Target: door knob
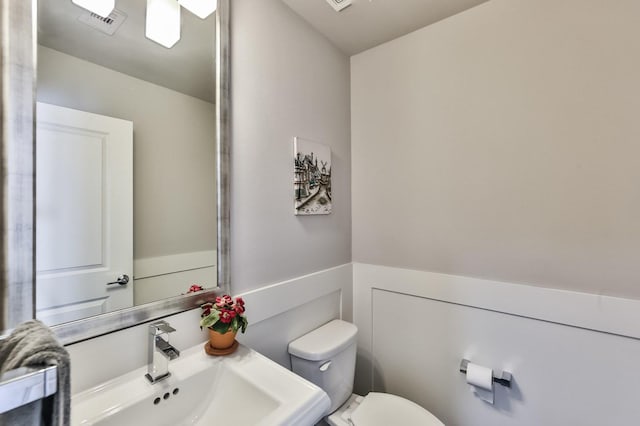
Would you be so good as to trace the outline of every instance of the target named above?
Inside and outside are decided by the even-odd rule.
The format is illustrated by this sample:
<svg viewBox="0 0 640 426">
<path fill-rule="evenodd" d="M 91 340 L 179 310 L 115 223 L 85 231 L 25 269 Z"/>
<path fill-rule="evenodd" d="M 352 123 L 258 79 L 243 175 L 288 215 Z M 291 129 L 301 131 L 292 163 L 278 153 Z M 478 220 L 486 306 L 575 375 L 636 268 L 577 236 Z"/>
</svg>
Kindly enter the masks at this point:
<svg viewBox="0 0 640 426">
<path fill-rule="evenodd" d="M 124 286 L 128 284 L 129 280 L 129 276 L 125 274 L 123 274 L 118 277 L 116 281 L 110 282 L 106 284 L 107 286 L 112 285 L 116 285 Z"/>
</svg>

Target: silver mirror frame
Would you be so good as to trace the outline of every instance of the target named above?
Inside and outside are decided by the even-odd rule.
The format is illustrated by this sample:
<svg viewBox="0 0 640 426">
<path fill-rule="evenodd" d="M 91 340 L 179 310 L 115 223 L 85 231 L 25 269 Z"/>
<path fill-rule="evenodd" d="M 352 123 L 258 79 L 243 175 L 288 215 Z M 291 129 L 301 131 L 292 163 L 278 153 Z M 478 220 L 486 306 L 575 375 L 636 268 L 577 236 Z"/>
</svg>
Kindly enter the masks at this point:
<svg viewBox="0 0 640 426">
<path fill-rule="evenodd" d="M 0 334 L 35 316 L 35 166 L 35 127 L 37 15 L 37 0 L 26 1 L 0 0 L 0 14 L 2 73 L 1 97 L 2 113 L 0 119 L 0 149 L 2 156 L 0 167 L 0 213 L 3 245 L 0 249 Z M 230 234 L 230 184 L 229 180 L 230 134 L 230 0 L 219 0 L 216 15 L 216 107 L 217 195 L 217 288 L 196 294 L 179 296 L 63 324 L 52 327 L 63 344 L 68 344 L 92 338 L 173 314 L 197 308 L 206 300 L 220 293 L 231 293 L 229 248 Z"/>
<path fill-rule="evenodd" d="M 35 170 L 35 129 L 35 32 L 36 0 L 27 1 L 0 0 L 0 61 L 1 68 L 0 81 L 0 155 L 0 228 L 2 243 L 0 250 L 0 334 L 33 317 L 35 310 L 34 278 L 35 274 L 34 251 L 35 234 L 34 230 Z"/>
</svg>

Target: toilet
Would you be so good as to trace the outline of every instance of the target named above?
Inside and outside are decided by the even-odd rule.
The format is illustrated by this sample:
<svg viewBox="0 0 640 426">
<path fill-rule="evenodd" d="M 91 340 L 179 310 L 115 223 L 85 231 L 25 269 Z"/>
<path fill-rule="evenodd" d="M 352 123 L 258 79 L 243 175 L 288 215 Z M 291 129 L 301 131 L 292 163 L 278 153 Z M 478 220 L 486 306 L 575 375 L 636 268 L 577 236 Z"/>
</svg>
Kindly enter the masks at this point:
<svg viewBox="0 0 640 426">
<path fill-rule="evenodd" d="M 374 426 L 405 425 L 444 426 L 444 424 L 428 411 L 417 404 L 399 396 L 385 393 L 371 392 L 364 397 L 352 393 L 356 356 L 356 342 L 357 326 L 341 320 L 334 320 L 291 342 L 288 347 L 293 371 L 323 389 L 329 396 L 331 405 L 326 414 L 325 420 L 332 426 Z"/>
</svg>

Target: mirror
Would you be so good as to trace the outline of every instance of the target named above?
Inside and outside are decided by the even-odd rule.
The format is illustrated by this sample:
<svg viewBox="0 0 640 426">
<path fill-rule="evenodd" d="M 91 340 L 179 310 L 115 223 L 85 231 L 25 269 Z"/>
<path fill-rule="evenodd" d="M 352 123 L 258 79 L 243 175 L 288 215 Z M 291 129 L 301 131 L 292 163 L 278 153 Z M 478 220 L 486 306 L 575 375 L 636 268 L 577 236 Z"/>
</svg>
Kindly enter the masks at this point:
<svg viewBox="0 0 640 426">
<path fill-rule="evenodd" d="M 215 154 L 213 46 L 215 16 L 202 20 L 188 13 L 182 18 L 181 39 L 169 49 L 143 36 L 150 17 L 145 16 L 146 3 L 136 0 L 120 0 L 108 17 L 102 17 L 65 0 L 39 2 L 36 157 L 36 316 L 49 325 L 57 324 L 134 306 L 185 293 L 192 283 L 207 288 L 215 287 Z"/>
<path fill-rule="evenodd" d="M 116 0 L 116 8 L 107 18 L 92 13 L 67 0 L 40 0 L 38 8 L 38 37 L 36 153 L 36 317 L 49 325 L 62 324 L 56 328 L 63 341 L 79 340 L 196 306 L 206 292 L 184 295 L 194 283 L 208 289 L 217 287 L 217 276 L 222 276 L 221 286 L 227 287 L 228 230 L 226 178 L 227 157 L 225 125 L 215 125 L 227 109 L 226 93 L 214 89 L 227 76 L 217 57 L 228 63 L 224 48 L 228 34 L 228 0 L 219 1 L 218 12 L 203 19 L 181 8 L 180 39 L 169 49 L 145 37 L 145 26 L 150 18 L 144 0 Z"/>
</svg>

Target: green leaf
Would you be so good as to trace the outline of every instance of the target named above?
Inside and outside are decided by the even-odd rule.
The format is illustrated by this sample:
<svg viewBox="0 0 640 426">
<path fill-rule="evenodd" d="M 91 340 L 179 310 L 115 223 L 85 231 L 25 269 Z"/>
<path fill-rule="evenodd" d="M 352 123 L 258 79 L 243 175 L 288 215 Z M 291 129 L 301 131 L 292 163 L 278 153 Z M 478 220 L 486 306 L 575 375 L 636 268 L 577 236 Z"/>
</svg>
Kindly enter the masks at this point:
<svg viewBox="0 0 640 426">
<path fill-rule="evenodd" d="M 224 323 L 220 321 L 216 322 L 218 323 L 213 324 L 210 328 L 222 334 L 226 333 L 229 329 L 231 324 L 229 323 Z"/>
<path fill-rule="evenodd" d="M 219 316 L 220 316 L 218 311 L 212 310 L 210 314 L 207 316 L 202 318 L 200 322 L 201 327 L 205 327 L 210 328 L 219 320 Z"/>
</svg>

